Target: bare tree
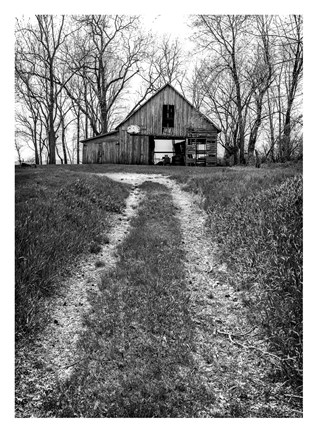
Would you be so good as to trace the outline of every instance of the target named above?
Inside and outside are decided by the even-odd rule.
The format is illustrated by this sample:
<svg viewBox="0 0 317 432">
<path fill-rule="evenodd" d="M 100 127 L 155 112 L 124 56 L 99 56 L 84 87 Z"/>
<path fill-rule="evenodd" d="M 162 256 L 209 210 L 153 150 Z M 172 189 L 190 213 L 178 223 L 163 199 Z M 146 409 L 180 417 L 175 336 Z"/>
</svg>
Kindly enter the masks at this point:
<svg viewBox="0 0 317 432">
<path fill-rule="evenodd" d="M 269 144 L 265 152 L 265 155 L 275 161 L 280 159 L 282 138 L 283 134 L 283 129 L 286 107 L 285 103 L 286 99 L 286 96 L 284 88 L 284 79 L 283 64 L 276 52 L 275 55 L 277 59 L 276 64 L 273 84 L 268 88 L 266 102 L 266 109 L 268 114 L 267 129 L 267 133 Z"/>
<path fill-rule="evenodd" d="M 246 61 L 246 49 L 247 43 L 245 30 L 248 22 L 248 16 L 234 15 L 219 15 L 213 16 L 203 15 L 199 15 L 193 18 L 192 26 L 197 29 L 194 39 L 198 45 L 208 52 L 213 54 L 213 58 L 217 58 L 217 63 L 222 65 L 223 69 L 229 72 L 234 83 L 235 95 L 233 102 L 236 106 L 237 110 L 237 120 L 239 128 L 238 135 L 240 158 L 240 163 L 245 163 L 244 148 L 245 150 L 245 132 L 244 111 L 245 105 L 243 86 L 244 80 L 244 65 Z M 247 93 L 246 97 L 250 96 Z"/>
<path fill-rule="evenodd" d="M 18 136 L 29 145 L 30 141 L 32 144 L 31 148 L 34 152 L 34 160 L 36 164 L 42 164 L 42 154 L 44 149 L 46 148 L 43 139 L 43 131 L 47 122 L 41 109 L 41 105 L 39 104 L 38 100 L 30 90 L 30 86 L 25 84 L 22 80 L 18 79 L 16 81 L 16 103 L 17 107 L 16 112 L 16 129 L 19 131 Z"/>
<path fill-rule="evenodd" d="M 302 80 L 303 68 L 303 20 L 301 15 L 291 15 L 288 20 L 279 19 L 279 26 L 278 26 L 282 40 L 282 45 L 281 43 L 283 65 L 285 73 L 285 86 L 287 102 L 283 130 L 283 135 L 281 145 L 281 156 L 282 160 L 288 160 L 291 155 L 291 131 L 292 115 L 295 99 Z"/>
<path fill-rule="evenodd" d="M 297 144 L 301 139 L 301 121 L 297 120 L 302 118 L 302 101 L 301 88 L 303 72 L 303 49 L 302 26 L 302 17 L 298 16 L 274 16 L 270 33 L 274 39 L 274 59 L 273 63 L 274 71 L 273 82 L 267 92 L 266 99 L 266 109 L 268 118 L 266 132 L 270 144 L 266 147 L 266 156 L 274 160 L 285 161 L 293 157 L 301 146 Z"/>
<path fill-rule="evenodd" d="M 135 111 L 150 96 L 160 89 L 164 85 L 168 83 L 174 86 L 184 93 L 182 86 L 186 73 L 184 66 L 184 54 L 180 40 L 164 34 L 160 39 L 156 40 L 152 35 L 148 35 L 148 48 L 144 62 L 140 65 L 139 74 L 142 80 L 140 87 L 137 93 L 137 100 L 133 108 L 129 114 Z"/>
<path fill-rule="evenodd" d="M 191 26 L 195 32 L 193 38 L 200 50 L 193 60 L 195 66 L 190 69 L 180 40 L 165 35 L 158 39 L 148 33 L 142 33 L 139 17 L 114 15 L 60 16 L 39 15 L 29 20 L 18 19 L 16 29 L 16 79 L 18 139 L 22 139 L 33 148 L 36 163 L 41 163 L 47 155 L 49 163 L 56 163 L 56 154 L 64 164 L 73 159 L 73 144 L 76 140 L 76 161 L 80 161 L 80 138 L 107 132 L 126 115 L 127 107 L 134 106 L 132 112 L 166 83 L 170 83 L 191 99 L 195 107 L 202 110 L 219 124 L 222 130 L 219 141 L 225 150 L 225 155 L 234 159 L 235 163 L 245 163 L 245 149 L 250 161 L 260 145 L 265 147 L 266 154 L 275 159 L 288 160 L 301 149 L 301 90 L 303 63 L 302 16 L 282 16 L 199 15 L 191 17 Z M 140 83 L 137 99 L 131 91 L 134 83 Z"/>
<path fill-rule="evenodd" d="M 204 84 L 206 80 L 205 73 L 202 71 L 205 69 L 204 62 L 200 63 L 197 62 L 190 77 L 186 77 L 186 89 L 189 94 L 189 98 L 195 107 L 200 110 L 203 106 L 207 94 L 206 87 Z"/>
<path fill-rule="evenodd" d="M 15 149 L 17 153 L 18 159 L 19 164 L 21 165 L 23 160 L 22 159 L 21 153 L 22 149 L 22 145 L 20 139 L 19 141 L 19 136 L 20 132 L 17 128 L 15 131 Z"/>
<path fill-rule="evenodd" d="M 120 102 L 132 79 L 139 71 L 139 62 L 143 58 L 145 51 L 144 45 L 145 39 L 138 31 L 139 18 L 131 16 L 90 15 L 76 17 L 76 21 L 82 26 L 81 45 L 80 56 L 85 59 L 82 67 L 76 75 L 81 78 L 84 85 L 84 91 L 79 98 L 72 94 L 70 86 L 66 86 L 67 94 L 74 99 L 82 112 L 88 118 L 93 135 L 108 132 L 109 126 L 113 123 L 112 119 L 120 108 Z"/>
<path fill-rule="evenodd" d="M 57 108 L 58 106 L 58 116 L 57 131 L 59 132 L 61 141 L 60 141 L 62 149 L 63 159 L 62 157 L 63 162 L 61 163 L 67 164 L 68 162 L 67 135 L 68 136 L 67 132 L 70 126 L 76 119 L 72 114 L 73 107 L 71 101 L 67 98 L 64 93 L 60 93 Z"/>
<path fill-rule="evenodd" d="M 248 162 L 253 161 L 255 148 L 260 127 L 262 122 L 264 101 L 265 96 L 274 79 L 273 52 L 273 47 L 270 38 L 272 17 L 264 16 L 254 16 L 254 32 L 251 30 L 255 38 L 255 44 L 253 52 L 254 57 L 248 72 L 248 77 L 250 84 L 252 97 L 251 97 L 254 107 L 251 104 L 251 108 L 254 110 L 254 114 L 250 120 L 250 133 L 248 145 Z"/>
<path fill-rule="evenodd" d="M 49 151 L 48 160 L 50 164 L 56 164 L 56 124 L 58 97 L 63 88 L 60 84 L 61 80 L 59 76 L 61 64 L 61 60 L 59 56 L 66 39 L 72 32 L 71 30 L 66 31 L 66 24 L 64 16 L 58 17 L 46 15 L 37 15 L 34 23 L 29 22 L 25 23 L 21 20 L 17 20 L 16 69 L 17 77 L 24 83 L 30 97 L 37 102 L 40 108 L 42 115 L 47 121 L 46 125 Z"/>
<path fill-rule="evenodd" d="M 286 160 L 291 157 L 292 151 L 291 135 L 294 130 L 294 120 L 301 112 L 301 99 L 300 95 L 303 61 L 302 20 L 300 16 L 209 16 L 199 15 L 192 18 L 191 26 L 197 31 L 193 37 L 205 57 L 192 80 L 192 96 L 199 94 L 203 97 L 198 101 L 200 108 L 207 108 L 210 115 L 214 114 L 223 131 L 220 142 L 225 148 L 227 154 L 233 153 L 236 162 L 245 163 L 245 146 L 247 149 L 249 162 L 253 159 L 259 136 L 263 147 L 263 137 L 268 137 L 270 145 L 266 153 L 275 158 L 275 148 L 278 143 L 279 150 L 278 157 Z"/>
</svg>

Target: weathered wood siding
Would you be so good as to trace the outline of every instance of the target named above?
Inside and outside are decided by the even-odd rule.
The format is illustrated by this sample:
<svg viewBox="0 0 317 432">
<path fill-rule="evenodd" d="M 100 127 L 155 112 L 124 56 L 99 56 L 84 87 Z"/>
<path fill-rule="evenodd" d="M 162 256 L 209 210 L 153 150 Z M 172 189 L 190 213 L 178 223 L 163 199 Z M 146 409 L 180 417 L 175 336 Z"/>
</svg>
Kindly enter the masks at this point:
<svg viewBox="0 0 317 432">
<path fill-rule="evenodd" d="M 110 163 L 121 164 L 119 163 L 128 164 L 149 164 L 149 136 L 131 136 L 125 132 L 121 131 L 114 135 L 104 137 L 96 138 L 83 144 L 83 163 Z"/>
<path fill-rule="evenodd" d="M 142 135 L 129 135 L 126 131 L 119 127 L 120 147 L 120 163 L 129 164 L 149 164 L 149 137 Z"/>
<path fill-rule="evenodd" d="M 97 137 L 93 140 L 83 143 L 83 163 L 119 163 L 120 159 L 119 148 L 119 133 L 111 135 L 102 137 Z"/>
<path fill-rule="evenodd" d="M 167 136 L 186 137 L 187 133 L 187 128 L 204 128 L 217 134 L 216 128 L 209 122 L 200 113 L 187 103 L 185 99 L 183 98 L 169 86 L 163 88 L 160 92 L 151 99 L 118 128 L 125 131 L 129 125 L 139 125 L 141 128 L 141 133 L 143 134 L 159 136 Z M 171 128 L 167 131 L 162 132 L 162 125 L 163 105 L 174 105 L 174 110 L 175 114 L 174 121 L 174 128 Z"/>
<path fill-rule="evenodd" d="M 217 156 L 217 128 L 210 122 L 169 85 L 167 85 L 160 91 L 146 102 L 143 106 L 118 126 L 118 132 L 110 135 L 102 136 L 84 142 L 83 151 L 83 163 L 100 163 L 149 164 L 149 137 L 152 136 L 159 138 L 186 138 L 192 136 L 203 136 L 208 137 L 208 160 L 206 164 L 215 165 Z M 163 129 L 163 105 L 174 105 L 174 128 Z M 131 135 L 126 132 L 129 125 L 137 125 L 141 128 L 140 135 Z M 193 130 L 193 135 L 188 131 L 191 127 Z"/>
<path fill-rule="evenodd" d="M 169 138 L 178 137 L 185 138 L 188 134 L 188 128 L 204 130 L 206 135 L 212 138 L 215 143 L 213 150 L 215 157 L 212 162 L 216 159 L 217 150 L 214 151 L 217 147 L 217 129 L 192 107 L 171 87 L 167 86 L 145 104 L 119 127 L 120 147 L 122 163 L 145 164 L 149 164 L 149 143 L 148 136 L 163 137 Z M 163 105 L 174 105 L 174 128 L 171 128 L 163 130 L 162 126 L 163 118 Z M 128 125 L 138 125 L 141 129 L 141 135 L 130 136 L 127 132 Z"/>
<path fill-rule="evenodd" d="M 187 141 L 186 146 L 186 164 L 192 164 L 194 160 L 190 159 L 190 154 L 192 158 L 196 153 L 196 146 L 200 141 L 201 139 L 205 140 L 206 146 L 206 155 L 207 153 L 206 162 L 206 166 L 212 166 L 217 164 L 217 134 L 213 131 L 207 131 L 204 129 L 194 129 L 189 132 Z"/>
</svg>

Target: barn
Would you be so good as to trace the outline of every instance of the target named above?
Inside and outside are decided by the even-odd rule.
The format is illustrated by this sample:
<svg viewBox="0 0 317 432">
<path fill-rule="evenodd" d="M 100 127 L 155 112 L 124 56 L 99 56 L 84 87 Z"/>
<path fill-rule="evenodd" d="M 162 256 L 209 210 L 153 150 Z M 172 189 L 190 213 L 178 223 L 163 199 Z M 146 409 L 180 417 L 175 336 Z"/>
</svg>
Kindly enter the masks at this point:
<svg viewBox="0 0 317 432">
<path fill-rule="evenodd" d="M 126 117 L 113 131 L 91 138 L 83 140 L 83 163 L 146 164 L 198 165 L 209 166 L 217 165 L 217 134 L 221 131 L 214 123 L 198 110 L 171 85 L 166 84 L 137 109 Z"/>
</svg>

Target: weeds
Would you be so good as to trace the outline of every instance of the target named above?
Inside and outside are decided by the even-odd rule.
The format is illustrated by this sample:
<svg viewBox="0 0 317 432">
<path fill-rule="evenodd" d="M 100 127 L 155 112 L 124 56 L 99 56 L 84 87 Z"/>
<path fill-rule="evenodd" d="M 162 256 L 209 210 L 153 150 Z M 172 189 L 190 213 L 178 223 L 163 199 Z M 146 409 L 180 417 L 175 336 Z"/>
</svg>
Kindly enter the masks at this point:
<svg viewBox="0 0 317 432">
<path fill-rule="evenodd" d="M 294 175 L 294 170 L 285 169 L 249 171 L 242 170 L 222 173 L 216 172 L 209 178 L 190 178 L 186 188 L 200 194 L 203 204 L 209 215 L 209 222 L 212 236 L 218 249 L 218 259 L 220 263 L 227 263 L 229 281 L 239 290 L 243 292 L 244 301 L 249 311 L 249 318 L 262 329 L 269 341 L 272 351 L 281 358 L 282 375 L 271 378 L 290 382 L 295 389 L 301 388 L 302 382 L 302 201 L 302 175 Z"/>
<path fill-rule="evenodd" d="M 74 257 L 81 254 L 90 247 L 91 252 L 96 253 L 100 248 L 99 241 L 107 239 L 100 237 L 102 231 L 108 228 L 108 215 L 112 212 L 120 212 L 124 204 L 124 199 L 128 193 L 123 185 L 119 185 L 106 178 L 76 174 L 63 170 L 44 170 L 40 169 L 33 173 L 17 172 L 16 181 L 16 227 L 15 238 L 16 292 L 15 296 L 16 306 L 16 333 L 17 337 L 35 330 L 41 323 L 41 300 L 53 293 L 58 278 L 68 265 L 72 263 Z"/>
</svg>

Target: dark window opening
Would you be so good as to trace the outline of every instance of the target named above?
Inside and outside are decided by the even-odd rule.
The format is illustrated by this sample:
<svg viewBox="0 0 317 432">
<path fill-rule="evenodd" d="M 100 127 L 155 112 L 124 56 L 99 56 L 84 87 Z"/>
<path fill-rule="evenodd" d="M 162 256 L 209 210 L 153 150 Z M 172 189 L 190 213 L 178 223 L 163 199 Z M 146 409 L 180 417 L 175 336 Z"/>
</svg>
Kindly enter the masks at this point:
<svg viewBox="0 0 317 432">
<path fill-rule="evenodd" d="M 162 127 L 165 128 L 173 128 L 174 126 L 174 105 L 163 105 L 163 114 Z"/>
</svg>

